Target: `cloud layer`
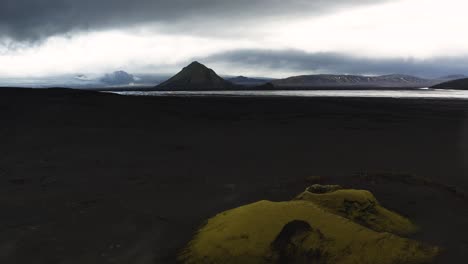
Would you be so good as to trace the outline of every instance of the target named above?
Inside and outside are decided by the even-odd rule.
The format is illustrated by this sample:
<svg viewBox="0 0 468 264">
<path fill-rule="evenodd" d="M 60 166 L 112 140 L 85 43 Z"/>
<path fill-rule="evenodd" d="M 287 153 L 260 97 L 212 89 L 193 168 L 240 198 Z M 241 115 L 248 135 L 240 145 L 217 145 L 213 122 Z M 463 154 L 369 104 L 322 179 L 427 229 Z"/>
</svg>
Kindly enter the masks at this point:
<svg viewBox="0 0 468 264">
<path fill-rule="evenodd" d="M 35 77 L 68 74 L 99 74 L 121 70 L 133 73 L 173 73 L 194 59 L 199 59 L 223 74 L 237 74 L 279 77 L 291 75 L 316 73 L 379 74 L 401 73 L 430 77 L 468 72 L 468 38 L 464 32 L 468 19 L 465 13 L 468 3 L 464 0 L 289 0 L 92 0 L 3 0 L 0 11 L 0 77 Z"/>
<path fill-rule="evenodd" d="M 230 27 L 234 24 L 241 25 L 243 21 L 254 21 L 258 23 L 265 19 L 317 15 L 335 8 L 382 2 L 369 0 L 337 0 L 333 1 L 313 0 L 291 0 L 287 1 L 279 0 L 189 0 L 80 0 L 4 0 L 0 9 L 0 36 L 21 42 L 32 42 L 46 38 L 50 36 L 85 30 L 100 30 L 127 27 L 144 23 L 158 23 L 176 33 L 180 32 L 203 31 L 208 34 L 213 30 Z"/>
<path fill-rule="evenodd" d="M 435 78 L 447 75 L 456 74 L 464 74 L 468 73 L 468 57 L 437 57 L 426 59 L 404 58 L 379 58 L 359 57 L 345 54 L 335 53 L 309 53 L 297 50 L 238 50 L 212 55 L 205 58 L 200 58 L 200 61 L 210 64 L 217 65 L 221 68 L 227 64 L 231 68 L 242 69 L 240 71 L 253 72 L 257 69 L 262 69 L 266 72 L 274 72 L 280 74 L 283 72 L 297 72 L 305 74 L 315 74 L 319 73 L 336 74 L 382 75 L 387 74 L 407 74 L 425 77 Z"/>
</svg>

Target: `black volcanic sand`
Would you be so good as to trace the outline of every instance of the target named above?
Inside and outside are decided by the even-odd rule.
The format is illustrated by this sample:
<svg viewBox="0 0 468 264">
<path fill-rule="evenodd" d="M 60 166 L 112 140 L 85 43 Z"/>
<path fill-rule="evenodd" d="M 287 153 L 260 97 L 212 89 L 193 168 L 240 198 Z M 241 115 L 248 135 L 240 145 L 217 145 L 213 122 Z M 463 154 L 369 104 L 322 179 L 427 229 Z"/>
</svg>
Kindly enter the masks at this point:
<svg viewBox="0 0 468 264">
<path fill-rule="evenodd" d="M 173 263 L 177 253 L 189 240 L 200 225 L 218 212 L 263 199 L 278 201 L 291 199 L 306 188 L 313 176 L 322 176 L 324 183 L 338 183 L 346 186 L 371 190 L 384 206 L 406 215 L 423 229 L 413 237 L 445 248 L 439 263 L 464 263 L 468 254 L 468 211 L 466 192 L 468 188 L 468 102 L 402 99 L 274 98 L 132 97 L 57 89 L 53 90 L 0 89 L 0 263 L 12 264 Z M 407 173 L 420 180 L 403 180 L 399 177 L 371 177 L 372 173 Z"/>
</svg>

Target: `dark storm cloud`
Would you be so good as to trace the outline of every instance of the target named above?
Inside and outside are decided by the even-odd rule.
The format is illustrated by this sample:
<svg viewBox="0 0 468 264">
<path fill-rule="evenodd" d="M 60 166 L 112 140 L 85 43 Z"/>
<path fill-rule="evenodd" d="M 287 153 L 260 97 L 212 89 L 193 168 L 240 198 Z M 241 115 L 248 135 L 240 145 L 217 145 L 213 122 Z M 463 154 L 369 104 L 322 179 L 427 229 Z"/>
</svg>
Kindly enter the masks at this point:
<svg viewBox="0 0 468 264">
<path fill-rule="evenodd" d="M 227 0 L 223 1 L 217 0 L 2 0 L 0 8 L 0 37 L 13 39 L 15 41 L 24 41 L 28 42 L 42 39 L 52 35 L 68 33 L 77 30 L 90 30 L 130 26 L 141 23 L 155 22 L 170 26 L 179 25 L 170 30 L 180 30 L 186 32 L 197 27 L 197 23 L 204 25 L 209 22 L 211 26 L 203 29 L 209 32 L 214 27 L 220 28 L 233 23 L 244 22 L 250 20 L 259 22 L 262 18 L 284 16 L 290 17 L 316 15 L 338 7 L 351 7 L 355 5 L 377 3 L 385 0 L 337 0 L 333 1 L 317 0 Z"/>
<path fill-rule="evenodd" d="M 344 54 L 334 53 L 310 53 L 294 50 L 282 50 L 278 51 L 264 50 L 239 50 L 214 55 L 200 60 L 206 63 L 225 63 L 234 66 L 250 69 L 254 69 L 263 68 L 275 71 L 288 70 L 304 72 L 305 71 L 324 73 L 368 74 L 373 75 L 377 75 L 399 73 L 409 74 L 424 77 L 438 77 L 453 74 L 468 74 L 468 57 L 437 57 L 429 59 L 381 58 L 383 59 L 358 57 Z"/>
</svg>

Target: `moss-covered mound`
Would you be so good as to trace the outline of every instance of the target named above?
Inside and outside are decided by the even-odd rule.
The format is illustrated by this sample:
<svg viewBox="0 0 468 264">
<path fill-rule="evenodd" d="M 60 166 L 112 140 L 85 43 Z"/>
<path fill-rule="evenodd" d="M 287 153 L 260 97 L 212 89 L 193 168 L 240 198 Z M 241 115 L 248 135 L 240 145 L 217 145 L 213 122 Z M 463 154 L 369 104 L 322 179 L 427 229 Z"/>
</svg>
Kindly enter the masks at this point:
<svg viewBox="0 0 468 264">
<path fill-rule="evenodd" d="M 341 200 L 360 201 L 364 196 L 367 200 L 376 201 L 370 192 L 351 190 L 340 190 L 322 194 L 328 198 L 318 199 L 308 194 L 302 195 L 303 200 L 297 200 L 286 202 L 278 202 L 262 201 L 244 206 L 219 214 L 208 221 L 180 256 L 180 260 L 185 263 L 334 263 L 338 264 L 357 263 L 363 264 L 418 263 L 430 263 L 439 250 L 434 247 L 424 246 L 418 242 L 403 238 L 387 232 L 378 232 L 353 221 L 354 217 L 342 218 L 343 213 L 335 213 Z M 375 218 L 391 217 L 390 225 L 377 221 L 383 230 L 390 226 L 395 229 L 394 217 L 404 218 L 388 211 L 384 211 Z M 336 201 L 328 195 L 336 192 Z M 331 201 L 331 205 L 327 206 L 327 200 Z"/>
<path fill-rule="evenodd" d="M 324 187 L 320 188 L 316 186 L 311 186 L 303 193 L 296 197 L 297 200 L 303 200 L 313 202 L 332 213 L 340 215 L 357 223 L 365 226 L 375 231 L 382 232 L 388 232 L 400 235 L 407 235 L 416 232 L 418 228 L 406 218 L 381 206 L 377 200 L 371 192 L 364 190 L 340 189 L 336 186 L 327 187 L 330 191 L 326 192 L 322 191 Z M 318 193 L 314 191 L 319 190 Z"/>
</svg>

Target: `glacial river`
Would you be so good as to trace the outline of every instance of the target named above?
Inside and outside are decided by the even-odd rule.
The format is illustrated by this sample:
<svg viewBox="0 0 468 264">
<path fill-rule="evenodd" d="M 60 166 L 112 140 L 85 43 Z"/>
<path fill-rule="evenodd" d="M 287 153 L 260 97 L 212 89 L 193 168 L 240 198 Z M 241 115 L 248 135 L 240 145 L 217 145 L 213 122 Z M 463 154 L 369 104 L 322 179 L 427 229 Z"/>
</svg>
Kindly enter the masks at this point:
<svg viewBox="0 0 468 264">
<path fill-rule="evenodd" d="M 448 90 L 426 89 L 420 89 L 416 90 L 314 90 L 300 91 L 302 90 L 288 91 L 285 90 L 281 91 L 143 91 L 113 92 L 121 95 L 144 96 L 176 96 L 180 97 L 201 96 L 218 96 L 239 97 L 264 96 L 269 97 L 273 96 L 278 97 L 344 97 L 367 98 L 410 98 L 433 99 L 468 99 L 468 91 L 460 90 Z"/>
</svg>

